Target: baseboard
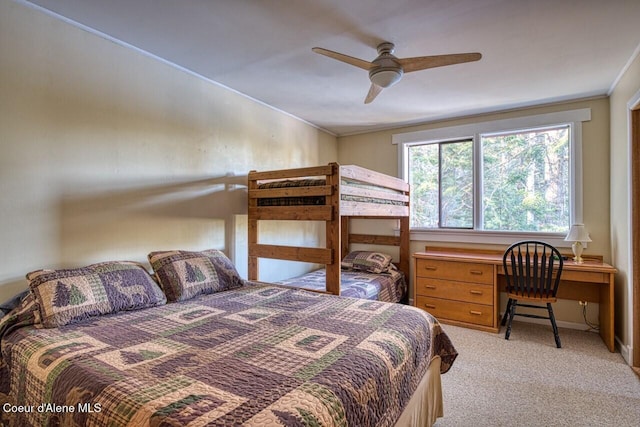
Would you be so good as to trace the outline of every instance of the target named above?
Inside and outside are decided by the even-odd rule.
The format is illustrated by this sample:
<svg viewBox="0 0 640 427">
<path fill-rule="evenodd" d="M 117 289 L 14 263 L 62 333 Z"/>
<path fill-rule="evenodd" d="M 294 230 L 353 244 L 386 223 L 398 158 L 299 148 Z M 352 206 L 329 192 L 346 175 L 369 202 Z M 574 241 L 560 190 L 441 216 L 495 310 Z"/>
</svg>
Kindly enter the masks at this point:
<svg viewBox="0 0 640 427">
<path fill-rule="evenodd" d="M 629 366 L 632 366 L 633 354 L 633 350 L 631 346 L 624 345 L 616 335 L 615 340 L 615 347 L 620 353 L 622 357 Z M 590 328 L 583 323 L 560 321 L 556 320 L 558 327 L 598 333 L 598 331 Z M 545 319 L 539 319 L 523 317 L 519 317 L 517 320 L 522 322 L 526 322 L 540 324 L 549 325 L 549 321 Z"/>
<path fill-rule="evenodd" d="M 589 328 L 586 324 L 582 323 L 571 322 L 558 320 L 556 318 L 556 323 L 558 327 L 563 328 L 593 332 L 597 333 L 598 331 Z M 516 320 L 517 321 L 525 323 L 532 323 L 544 325 L 550 325 L 549 320 L 545 319 L 527 318 L 529 317 L 518 316 Z M 502 319 L 503 313 L 501 313 L 500 319 Z"/>
<path fill-rule="evenodd" d="M 625 361 L 629 366 L 632 366 L 633 356 L 633 348 L 630 346 L 625 345 L 618 337 L 615 337 L 615 341 L 616 347 L 620 351 L 621 355 Z"/>
<path fill-rule="evenodd" d="M 620 339 L 616 335 L 615 340 L 615 347 L 620 353 L 623 358 L 628 365 L 632 367 L 633 355 L 633 348 L 622 343 Z M 558 327 L 598 333 L 598 331 L 590 328 L 583 323 L 560 321 L 556 320 Z M 526 322 L 540 324 L 549 325 L 549 321 L 545 319 L 539 319 L 523 317 L 519 317 L 517 320 L 522 322 Z"/>
</svg>

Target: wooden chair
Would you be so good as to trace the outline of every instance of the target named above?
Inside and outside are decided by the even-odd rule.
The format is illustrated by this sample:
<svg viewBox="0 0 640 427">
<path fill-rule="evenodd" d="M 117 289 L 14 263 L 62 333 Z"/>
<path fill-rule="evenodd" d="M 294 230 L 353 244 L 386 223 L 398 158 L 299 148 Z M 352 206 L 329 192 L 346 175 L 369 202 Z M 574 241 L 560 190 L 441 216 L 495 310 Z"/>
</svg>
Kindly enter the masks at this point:
<svg viewBox="0 0 640 427">
<path fill-rule="evenodd" d="M 563 257 L 556 248 L 545 242 L 529 240 L 515 243 L 506 250 L 503 257 L 503 263 L 506 279 L 506 290 L 509 300 L 501 323 L 503 326 L 508 322 L 505 334 L 505 339 L 509 339 L 513 319 L 516 315 L 533 318 L 550 319 L 557 347 L 561 349 L 561 343 L 551 303 L 557 302 L 556 296 L 563 266 Z M 549 317 L 526 313 L 516 313 L 517 306 L 540 309 L 547 309 Z"/>
</svg>

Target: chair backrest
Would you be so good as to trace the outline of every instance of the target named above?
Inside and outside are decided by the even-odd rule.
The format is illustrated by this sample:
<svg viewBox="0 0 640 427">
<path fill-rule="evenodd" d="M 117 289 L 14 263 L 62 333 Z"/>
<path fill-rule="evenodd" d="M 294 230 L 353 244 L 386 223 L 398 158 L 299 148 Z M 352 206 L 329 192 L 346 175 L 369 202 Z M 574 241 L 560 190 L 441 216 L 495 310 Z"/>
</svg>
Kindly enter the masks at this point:
<svg viewBox="0 0 640 427">
<path fill-rule="evenodd" d="M 555 247 L 545 242 L 529 240 L 515 243 L 506 250 L 503 257 L 503 263 L 507 284 L 507 292 L 514 292 L 531 297 L 547 298 L 556 296 L 557 291 L 563 266 L 563 257 Z"/>
</svg>

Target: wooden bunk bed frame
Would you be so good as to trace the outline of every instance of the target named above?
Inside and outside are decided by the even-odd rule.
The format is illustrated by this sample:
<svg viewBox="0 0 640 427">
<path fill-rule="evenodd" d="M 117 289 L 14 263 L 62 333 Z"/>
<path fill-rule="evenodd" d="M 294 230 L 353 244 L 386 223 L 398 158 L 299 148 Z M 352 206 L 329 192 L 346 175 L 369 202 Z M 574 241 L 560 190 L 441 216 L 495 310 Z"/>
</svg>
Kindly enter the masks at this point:
<svg viewBox="0 0 640 427">
<path fill-rule="evenodd" d="M 340 296 L 341 260 L 348 252 L 352 243 L 399 246 L 399 262 L 395 264 L 405 275 L 405 280 L 409 281 L 409 185 L 401 179 L 353 165 L 342 165 L 331 163 L 324 166 L 268 171 L 263 172 L 251 171 L 248 176 L 248 280 L 259 280 L 258 258 L 266 258 L 322 264 L 326 265 L 326 292 Z M 259 244 L 259 220 L 289 220 L 322 221 L 326 222 L 326 247 L 300 247 Z M 399 236 L 368 234 L 350 234 L 349 227 L 351 218 L 366 219 L 398 219 L 400 224 Z M 326 197 L 324 205 L 260 206 L 258 200 L 264 198 L 298 198 L 312 196 Z M 308 179 L 312 177 L 325 178 L 325 185 L 262 189 L 258 187 L 261 183 L 271 181 Z M 391 201 L 396 204 L 373 203 L 359 200 L 344 200 L 342 196 L 350 196 Z M 381 189 L 363 188 L 362 184 L 379 187 Z"/>
</svg>

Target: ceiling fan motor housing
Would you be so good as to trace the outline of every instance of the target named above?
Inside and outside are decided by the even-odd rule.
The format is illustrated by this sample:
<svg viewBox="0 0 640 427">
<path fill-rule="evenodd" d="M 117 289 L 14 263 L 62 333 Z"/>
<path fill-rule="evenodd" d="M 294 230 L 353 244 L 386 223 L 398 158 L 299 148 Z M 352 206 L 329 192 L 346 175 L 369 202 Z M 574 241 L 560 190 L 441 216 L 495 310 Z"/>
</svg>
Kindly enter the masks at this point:
<svg viewBox="0 0 640 427">
<path fill-rule="evenodd" d="M 380 43 L 377 48 L 379 55 L 376 59 L 371 62 L 375 65 L 369 72 L 369 77 L 372 83 L 383 88 L 387 88 L 393 85 L 399 81 L 403 74 L 402 66 L 398 63 L 397 59 L 393 54 L 395 44 L 388 42 Z"/>
</svg>

